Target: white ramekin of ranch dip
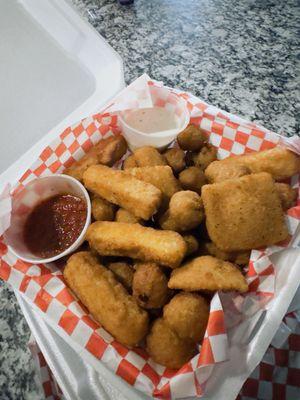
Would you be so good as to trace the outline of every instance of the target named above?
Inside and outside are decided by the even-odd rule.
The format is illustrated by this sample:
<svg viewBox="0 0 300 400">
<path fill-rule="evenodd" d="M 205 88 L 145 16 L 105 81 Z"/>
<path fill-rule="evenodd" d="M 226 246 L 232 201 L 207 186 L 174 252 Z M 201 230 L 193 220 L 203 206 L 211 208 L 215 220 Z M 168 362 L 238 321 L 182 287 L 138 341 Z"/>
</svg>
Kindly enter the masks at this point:
<svg viewBox="0 0 300 400">
<path fill-rule="evenodd" d="M 169 145 L 177 136 L 181 131 L 185 129 L 189 122 L 190 116 L 184 100 L 176 94 L 172 93 L 169 89 L 161 87 L 149 86 L 153 104 L 152 108 L 133 109 L 120 112 L 118 117 L 120 126 L 131 150 L 148 145 L 161 149 Z"/>
</svg>

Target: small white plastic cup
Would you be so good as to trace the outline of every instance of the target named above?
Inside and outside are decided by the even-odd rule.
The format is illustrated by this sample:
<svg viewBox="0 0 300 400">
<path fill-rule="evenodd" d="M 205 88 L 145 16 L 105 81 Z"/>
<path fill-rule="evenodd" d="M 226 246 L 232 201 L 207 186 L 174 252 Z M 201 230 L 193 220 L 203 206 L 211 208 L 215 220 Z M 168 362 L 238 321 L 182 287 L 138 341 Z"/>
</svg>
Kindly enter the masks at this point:
<svg viewBox="0 0 300 400">
<path fill-rule="evenodd" d="M 128 116 L 133 110 L 129 110 L 121 111 L 118 115 L 119 124 L 131 150 L 148 145 L 160 149 L 167 147 L 177 136 L 180 132 L 186 128 L 190 120 L 190 116 L 184 100 L 180 97 L 166 88 L 162 87 L 151 86 L 149 87 L 154 107 L 161 107 L 173 113 L 176 117 L 176 128 L 169 130 L 159 130 L 156 132 L 150 133 L 146 133 L 141 130 L 138 130 L 134 128 L 127 123 Z"/>
<path fill-rule="evenodd" d="M 52 262 L 61 258 L 73 252 L 84 242 L 87 229 L 91 222 L 91 202 L 87 191 L 81 183 L 75 179 L 69 176 L 61 174 L 55 174 L 49 176 L 35 179 L 29 182 L 21 191 L 12 196 L 12 209 L 10 226 L 4 234 L 4 239 L 10 250 L 14 255 L 24 261 L 35 264 Z M 39 258 L 30 251 L 25 244 L 23 236 L 25 223 L 28 216 L 36 205 L 47 198 L 60 194 L 70 194 L 81 198 L 85 200 L 87 212 L 85 224 L 81 233 L 72 245 L 61 253 L 49 258 Z"/>
</svg>

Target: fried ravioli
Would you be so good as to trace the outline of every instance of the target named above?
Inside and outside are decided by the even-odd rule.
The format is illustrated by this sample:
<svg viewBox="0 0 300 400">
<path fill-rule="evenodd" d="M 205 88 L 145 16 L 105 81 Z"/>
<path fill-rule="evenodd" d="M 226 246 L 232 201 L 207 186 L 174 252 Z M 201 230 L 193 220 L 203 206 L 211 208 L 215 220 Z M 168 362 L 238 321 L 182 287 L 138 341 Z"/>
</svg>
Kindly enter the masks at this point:
<svg viewBox="0 0 300 400">
<path fill-rule="evenodd" d="M 250 258 L 251 250 L 242 251 L 234 252 L 228 252 L 221 250 L 212 242 L 204 242 L 201 246 L 201 254 L 205 255 L 208 254 L 213 256 L 224 261 L 229 261 L 231 262 L 239 265 L 248 264 Z"/>
<path fill-rule="evenodd" d="M 200 256 L 186 263 L 181 267 L 173 271 L 167 287 L 174 289 L 179 289 L 187 291 L 196 291 L 200 290 L 213 291 L 232 291 L 245 292 L 249 289 L 245 278 L 237 267 L 233 264 L 216 258 L 211 256 Z"/>
<path fill-rule="evenodd" d="M 202 196 L 206 217 L 206 224 L 209 235 L 211 239 L 219 249 L 227 251 L 235 251 L 259 248 L 277 243 L 287 238 L 288 232 L 285 222 L 280 200 L 276 187 L 270 174 L 266 173 L 248 175 L 238 178 L 203 186 L 202 191 Z"/>
<path fill-rule="evenodd" d="M 285 148 L 279 146 L 268 150 L 232 157 L 211 163 L 205 171 L 205 174 L 209 182 L 217 182 L 236 177 L 236 170 L 235 166 L 245 167 L 249 169 L 251 173 L 267 172 L 271 174 L 275 180 L 281 180 L 292 176 L 300 171 L 300 157 L 294 153 Z"/>
</svg>

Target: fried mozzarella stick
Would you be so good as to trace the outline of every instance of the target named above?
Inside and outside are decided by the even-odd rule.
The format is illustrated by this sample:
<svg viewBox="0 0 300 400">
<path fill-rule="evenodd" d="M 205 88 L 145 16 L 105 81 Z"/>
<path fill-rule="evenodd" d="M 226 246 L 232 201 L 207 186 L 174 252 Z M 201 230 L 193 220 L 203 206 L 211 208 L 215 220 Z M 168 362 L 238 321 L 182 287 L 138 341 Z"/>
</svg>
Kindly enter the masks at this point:
<svg viewBox="0 0 300 400">
<path fill-rule="evenodd" d="M 178 233 L 171 231 L 165 231 L 157 230 L 137 224 L 114 222 L 103 222 L 97 221 L 89 226 L 86 237 L 91 247 L 95 249 L 100 255 L 107 256 L 125 256 L 144 261 L 152 261 L 171 268 L 175 268 L 179 266 L 187 250 L 187 246 L 183 238 Z"/>
<path fill-rule="evenodd" d="M 82 182 L 83 174 L 91 165 L 101 164 L 111 166 L 123 156 L 126 152 L 127 148 L 127 144 L 125 140 L 122 136 L 112 136 L 107 138 L 100 141 L 97 145 L 93 146 L 87 154 L 64 171 L 64 173 L 71 176 Z"/>
<path fill-rule="evenodd" d="M 279 146 L 269 150 L 238 156 L 232 157 L 219 161 L 215 161 L 210 164 L 205 171 L 205 174 L 209 182 L 218 182 L 238 176 L 236 170 L 238 168 L 244 167 L 248 168 L 250 173 L 269 172 L 275 180 L 281 180 L 292 176 L 300 172 L 300 157 L 294 153 L 285 148 Z"/>
<path fill-rule="evenodd" d="M 151 184 L 140 180 L 127 174 L 126 172 L 119 170 L 115 170 L 102 165 L 95 165 L 88 168 L 83 175 L 83 181 L 86 188 L 104 199 L 129 211 L 137 217 L 147 220 L 154 214 L 156 213 L 161 203 L 162 197 L 161 191 Z"/>
<path fill-rule="evenodd" d="M 70 257 L 64 270 L 64 277 L 68 285 L 76 295 L 88 309 L 94 318 L 118 341 L 124 345 L 130 347 L 136 346 L 144 337 L 147 333 L 148 329 L 148 314 L 138 306 L 134 298 L 128 294 L 124 287 L 115 279 L 113 273 L 98 263 L 97 258 L 88 252 L 79 252 L 74 254 Z"/>
<path fill-rule="evenodd" d="M 173 194 L 181 190 L 181 186 L 179 182 L 173 174 L 171 167 L 167 166 L 152 166 L 148 167 L 144 167 L 132 168 L 125 171 L 136 178 L 146 182 L 150 183 L 156 187 L 169 199 L 173 196 Z"/>
</svg>

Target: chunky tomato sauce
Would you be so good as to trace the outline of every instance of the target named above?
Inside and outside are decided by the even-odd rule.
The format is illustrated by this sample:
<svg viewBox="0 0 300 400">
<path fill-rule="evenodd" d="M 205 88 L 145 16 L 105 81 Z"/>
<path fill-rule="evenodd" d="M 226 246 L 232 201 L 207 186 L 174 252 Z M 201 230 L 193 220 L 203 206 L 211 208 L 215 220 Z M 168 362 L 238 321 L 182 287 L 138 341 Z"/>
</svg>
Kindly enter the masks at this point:
<svg viewBox="0 0 300 400">
<path fill-rule="evenodd" d="M 43 201 L 36 206 L 29 215 L 25 223 L 24 230 L 24 241 L 30 251 L 35 255 L 42 258 L 49 258 L 61 253 L 73 244 L 81 233 L 86 221 L 87 209 L 85 201 L 82 198 L 66 194 L 61 194 L 49 198 Z"/>
</svg>

